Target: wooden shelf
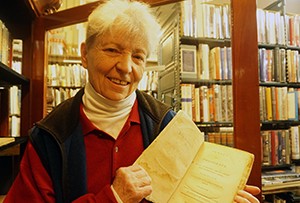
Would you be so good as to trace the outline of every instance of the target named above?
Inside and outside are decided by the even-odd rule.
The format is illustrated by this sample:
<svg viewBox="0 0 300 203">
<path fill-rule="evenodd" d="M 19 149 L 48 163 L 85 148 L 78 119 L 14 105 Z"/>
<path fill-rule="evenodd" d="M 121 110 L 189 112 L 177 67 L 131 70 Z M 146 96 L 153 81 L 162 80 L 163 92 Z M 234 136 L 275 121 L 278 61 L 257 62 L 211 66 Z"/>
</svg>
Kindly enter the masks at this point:
<svg viewBox="0 0 300 203">
<path fill-rule="evenodd" d="M 0 86 L 4 87 L 8 86 L 17 85 L 22 85 L 29 84 L 29 79 L 15 71 L 9 68 L 4 64 L 1 61 L 0 63 Z"/>
</svg>

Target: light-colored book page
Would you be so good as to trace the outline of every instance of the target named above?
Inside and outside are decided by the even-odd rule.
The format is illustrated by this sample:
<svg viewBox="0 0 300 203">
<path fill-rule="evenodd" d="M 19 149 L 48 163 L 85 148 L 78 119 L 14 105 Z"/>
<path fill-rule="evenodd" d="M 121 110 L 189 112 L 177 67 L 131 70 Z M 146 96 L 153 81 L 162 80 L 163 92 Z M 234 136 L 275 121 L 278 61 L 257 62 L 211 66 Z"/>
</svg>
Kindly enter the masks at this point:
<svg viewBox="0 0 300 203">
<path fill-rule="evenodd" d="M 15 141 L 15 138 L 11 137 L 0 137 L 0 146 L 3 146 L 10 143 Z"/>
<path fill-rule="evenodd" d="M 244 151 L 229 147 L 208 142 L 204 142 L 182 181 L 172 197 L 168 202 L 173 203 L 180 203 L 184 202 L 195 203 L 232 203 L 237 191 L 244 188 L 250 173 L 254 159 L 254 155 Z"/>
<path fill-rule="evenodd" d="M 146 198 L 149 200 L 156 203 L 166 203 L 176 188 L 186 172 L 201 145 L 204 141 L 204 136 L 188 115 L 182 111 L 179 111 L 176 115 L 160 134 L 142 154 L 135 163 L 141 165 L 149 174 L 152 180 L 153 193 Z"/>
</svg>

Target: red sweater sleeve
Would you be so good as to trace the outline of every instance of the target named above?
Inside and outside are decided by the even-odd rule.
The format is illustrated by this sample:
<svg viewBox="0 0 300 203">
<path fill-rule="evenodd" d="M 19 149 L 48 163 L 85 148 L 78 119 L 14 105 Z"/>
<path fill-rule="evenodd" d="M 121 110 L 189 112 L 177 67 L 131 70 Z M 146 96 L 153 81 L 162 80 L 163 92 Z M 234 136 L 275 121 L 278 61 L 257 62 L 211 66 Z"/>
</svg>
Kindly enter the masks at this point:
<svg viewBox="0 0 300 203">
<path fill-rule="evenodd" d="M 4 203 L 21 202 L 43 203 L 41 202 L 49 203 L 55 203 L 55 195 L 51 179 L 42 164 L 36 152 L 31 143 L 28 143 L 21 162 L 20 167 L 20 171 L 15 180 L 4 200 Z M 106 185 L 98 194 L 89 193 L 78 198 L 74 203 L 95 203 L 99 202 L 104 203 L 115 203 L 117 202 L 110 188 L 110 185 Z"/>
</svg>

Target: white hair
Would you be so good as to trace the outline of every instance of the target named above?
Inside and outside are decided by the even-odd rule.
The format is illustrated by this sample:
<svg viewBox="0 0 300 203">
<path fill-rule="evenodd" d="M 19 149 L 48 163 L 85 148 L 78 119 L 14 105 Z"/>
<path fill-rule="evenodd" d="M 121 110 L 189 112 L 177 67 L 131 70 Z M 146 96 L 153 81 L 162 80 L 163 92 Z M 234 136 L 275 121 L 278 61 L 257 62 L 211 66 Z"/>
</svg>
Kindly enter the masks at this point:
<svg viewBox="0 0 300 203">
<path fill-rule="evenodd" d="M 136 1 L 122 0 L 106 0 L 93 10 L 88 19 L 88 24 L 87 29 L 86 40 L 87 46 L 91 45 L 95 41 L 95 37 L 100 37 L 110 32 L 113 28 L 117 28 L 125 35 L 135 38 L 141 36 L 147 40 L 148 46 L 147 48 L 150 54 L 158 45 L 160 33 L 160 26 L 157 21 L 149 5 L 141 2 Z"/>
</svg>

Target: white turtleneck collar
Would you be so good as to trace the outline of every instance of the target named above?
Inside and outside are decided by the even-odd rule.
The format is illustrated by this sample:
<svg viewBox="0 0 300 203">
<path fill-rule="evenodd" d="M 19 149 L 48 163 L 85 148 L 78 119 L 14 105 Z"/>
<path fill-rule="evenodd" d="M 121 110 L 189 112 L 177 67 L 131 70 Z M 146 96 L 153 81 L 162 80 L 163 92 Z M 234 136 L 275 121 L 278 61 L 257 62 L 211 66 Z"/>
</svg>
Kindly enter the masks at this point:
<svg viewBox="0 0 300 203">
<path fill-rule="evenodd" d="M 92 85 L 88 82 L 85 87 L 83 98 L 83 109 L 86 115 L 91 122 L 99 129 L 107 133 L 116 139 L 117 138 L 125 123 L 130 114 L 131 110 L 136 98 L 136 93 L 134 92 L 126 98 L 122 100 L 118 101 L 109 100 L 96 92 Z"/>
</svg>

